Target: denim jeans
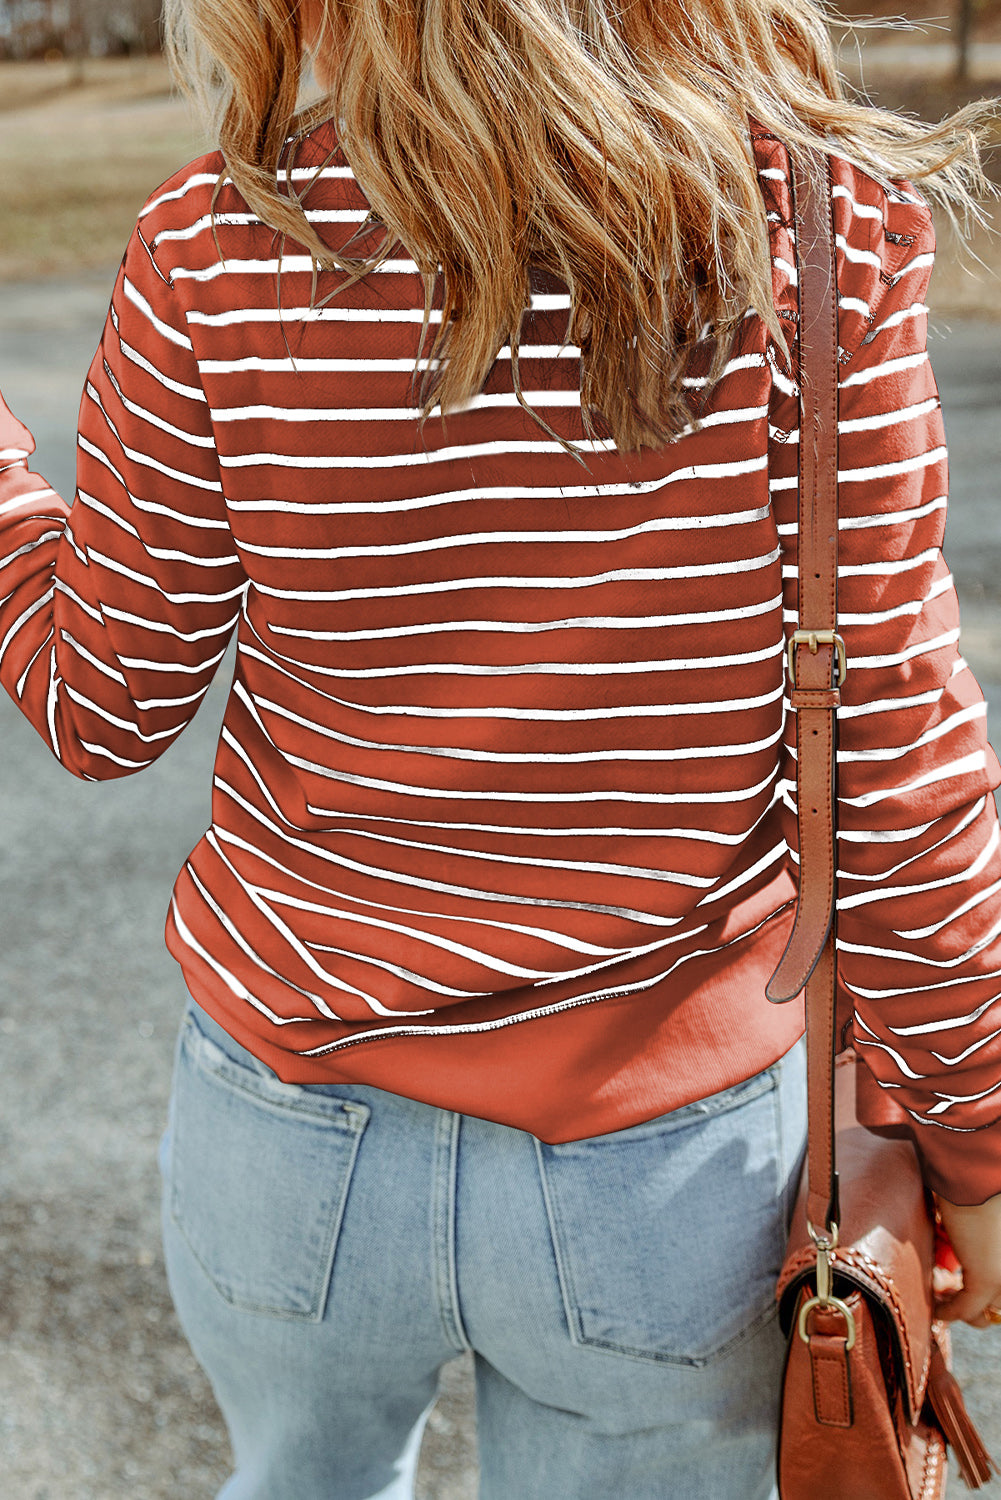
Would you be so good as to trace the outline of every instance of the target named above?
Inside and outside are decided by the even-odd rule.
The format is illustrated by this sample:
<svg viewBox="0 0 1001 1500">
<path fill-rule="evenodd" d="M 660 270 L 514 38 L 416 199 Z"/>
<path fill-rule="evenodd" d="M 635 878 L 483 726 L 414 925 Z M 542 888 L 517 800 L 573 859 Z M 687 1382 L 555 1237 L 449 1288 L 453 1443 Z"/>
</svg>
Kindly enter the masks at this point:
<svg viewBox="0 0 1001 1500">
<path fill-rule="evenodd" d="M 213 1386 L 230 1431 L 236 1470 L 219 1494 L 227 1500 L 409 1500 L 422 1430 L 443 1364 L 462 1351 L 474 1351 L 481 1500 L 765 1500 L 774 1496 L 773 1449 L 783 1345 L 775 1320 L 774 1290 L 806 1134 L 803 1044 L 773 1067 L 737 1086 L 637 1127 L 568 1144 L 546 1145 L 526 1133 L 359 1085 L 284 1085 L 193 1004 L 182 1025 L 168 1128 L 162 1150 L 165 1243 L 171 1290 L 185 1331 Z"/>
</svg>

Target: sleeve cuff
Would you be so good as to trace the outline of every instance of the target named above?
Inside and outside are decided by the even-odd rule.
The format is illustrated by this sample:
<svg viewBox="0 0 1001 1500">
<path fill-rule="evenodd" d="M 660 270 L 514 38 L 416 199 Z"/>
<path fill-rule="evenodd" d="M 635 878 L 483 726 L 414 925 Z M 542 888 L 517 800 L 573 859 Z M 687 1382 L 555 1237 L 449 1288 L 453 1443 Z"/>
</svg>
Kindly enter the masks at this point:
<svg viewBox="0 0 1001 1500">
<path fill-rule="evenodd" d="M 923 1176 L 928 1186 L 937 1194 L 956 1205 L 978 1205 L 1001 1193 L 1001 1120 L 991 1125 L 974 1131 L 958 1132 L 915 1123 L 911 1134 L 921 1160 Z"/>
</svg>

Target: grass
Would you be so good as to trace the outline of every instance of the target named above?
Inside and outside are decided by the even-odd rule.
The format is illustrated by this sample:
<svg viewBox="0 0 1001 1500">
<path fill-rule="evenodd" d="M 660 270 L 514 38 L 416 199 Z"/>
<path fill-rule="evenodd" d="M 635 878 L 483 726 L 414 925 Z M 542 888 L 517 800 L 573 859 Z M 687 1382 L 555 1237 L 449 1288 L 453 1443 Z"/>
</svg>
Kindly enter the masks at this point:
<svg viewBox="0 0 1001 1500">
<path fill-rule="evenodd" d="M 68 63 L 0 63 L 0 180 L 4 199 L 0 224 L 0 282 L 66 275 L 93 269 L 106 270 L 118 262 L 142 203 L 166 176 L 208 148 L 183 102 L 171 95 L 166 67 L 157 59 L 87 61 L 82 82 L 73 83 Z M 977 230 L 968 254 L 962 254 L 947 225 L 943 225 L 931 299 L 936 315 L 1001 319 L 1001 235 Z M 962 88 L 951 81 L 879 72 L 877 48 L 867 48 L 866 74 L 870 94 L 886 105 L 937 119 L 972 98 L 1001 93 L 1001 81 Z M 988 167 L 1001 182 L 1001 127 L 994 121 L 995 150 Z"/>
<path fill-rule="evenodd" d="M 160 60 L 88 61 L 82 83 L 71 85 L 66 63 L 0 64 L 0 181 L 4 200 L 0 225 L 0 281 L 71 274 L 78 269 L 107 268 L 119 260 L 140 207 L 161 181 L 205 148 L 185 105 L 170 95 L 166 70 Z"/>
</svg>

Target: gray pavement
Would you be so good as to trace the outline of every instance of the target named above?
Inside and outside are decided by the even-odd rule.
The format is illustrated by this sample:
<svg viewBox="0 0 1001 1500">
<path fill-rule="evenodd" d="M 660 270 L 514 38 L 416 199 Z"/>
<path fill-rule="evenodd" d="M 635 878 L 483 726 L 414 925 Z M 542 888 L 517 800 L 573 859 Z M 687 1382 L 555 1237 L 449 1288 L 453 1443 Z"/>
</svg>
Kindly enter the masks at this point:
<svg viewBox="0 0 1001 1500">
<path fill-rule="evenodd" d="M 163 920 L 173 878 L 207 818 L 211 762 L 225 695 L 223 672 L 191 728 L 161 761 L 139 778 L 96 786 L 75 782 L 52 761 L 5 697 L 0 705 L 0 1052 L 0 1457 L 2 1494 L 18 1500 L 208 1500 L 228 1471 L 225 1437 L 211 1395 L 180 1334 L 167 1296 L 159 1248 L 156 1147 L 164 1116 L 174 1035 L 185 996 L 179 972 L 161 944 Z M 933 355 L 942 388 L 952 452 L 953 502 L 947 551 L 964 596 L 966 649 L 992 701 L 992 738 L 1001 744 L 1001 410 L 1001 339 L 998 328 L 959 324 L 934 329 Z M 0 387 L 37 436 L 39 468 L 63 494 L 72 487 L 74 421 L 82 381 L 103 320 L 110 279 L 0 287 Z M 445 1373 L 446 1394 L 433 1417 L 422 1460 L 420 1500 L 472 1500 L 476 1489 L 468 1367 L 460 1361 Z M 1001 1457 L 1001 1335 L 958 1330 L 956 1367 L 989 1443 Z M 982 1492 L 986 1500 L 1001 1500 L 999 1481 Z"/>
</svg>

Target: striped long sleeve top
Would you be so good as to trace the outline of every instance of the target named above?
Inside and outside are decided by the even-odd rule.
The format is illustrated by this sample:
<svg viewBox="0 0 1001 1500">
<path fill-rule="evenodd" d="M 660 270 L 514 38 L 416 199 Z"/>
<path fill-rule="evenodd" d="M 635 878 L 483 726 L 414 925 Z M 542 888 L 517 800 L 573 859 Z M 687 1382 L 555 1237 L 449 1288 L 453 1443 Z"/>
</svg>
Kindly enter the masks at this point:
<svg viewBox="0 0 1001 1500">
<path fill-rule="evenodd" d="M 314 289 L 309 257 L 257 220 L 231 185 L 210 209 L 221 158 L 210 155 L 179 172 L 148 201 L 127 249 L 80 410 L 78 493 L 69 507 L 31 469 L 32 437 L 4 407 L 0 416 L 0 672 L 7 690 L 70 772 L 89 780 L 135 773 L 165 751 L 194 714 L 235 630 L 237 658 L 215 766 L 211 822 L 174 885 L 166 938 L 197 1001 L 286 1081 L 362 1081 L 563 1140 L 633 1124 L 744 1078 L 778 1058 L 802 1032 L 802 1005 L 770 1006 L 763 989 L 789 932 L 796 874 L 795 771 L 782 642 L 796 624 L 797 393 L 792 358 L 751 314 L 713 390 L 692 365 L 692 428 L 662 450 L 626 455 L 584 432 L 565 287 L 539 278 L 522 329 L 521 374 L 528 403 L 582 452 L 575 459 L 517 404 L 506 349 L 468 409 L 419 425 L 412 376 L 421 351 L 422 285 L 403 248 L 357 284 L 325 272 Z M 956 593 L 940 552 L 948 488 L 942 418 L 924 341 L 933 234 L 925 205 L 833 159 L 840 312 L 840 618 L 849 658 L 839 745 L 839 968 L 860 1054 L 910 1117 L 930 1184 L 960 1203 L 1001 1192 L 1001 857 L 983 698 L 959 650 Z M 333 245 L 363 233 L 369 206 L 327 126 L 303 143 L 294 172 L 312 220 Z M 753 141 L 772 234 L 775 304 L 793 334 L 797 309 L 787 152 L 774 138 Z"/>
</svg>

